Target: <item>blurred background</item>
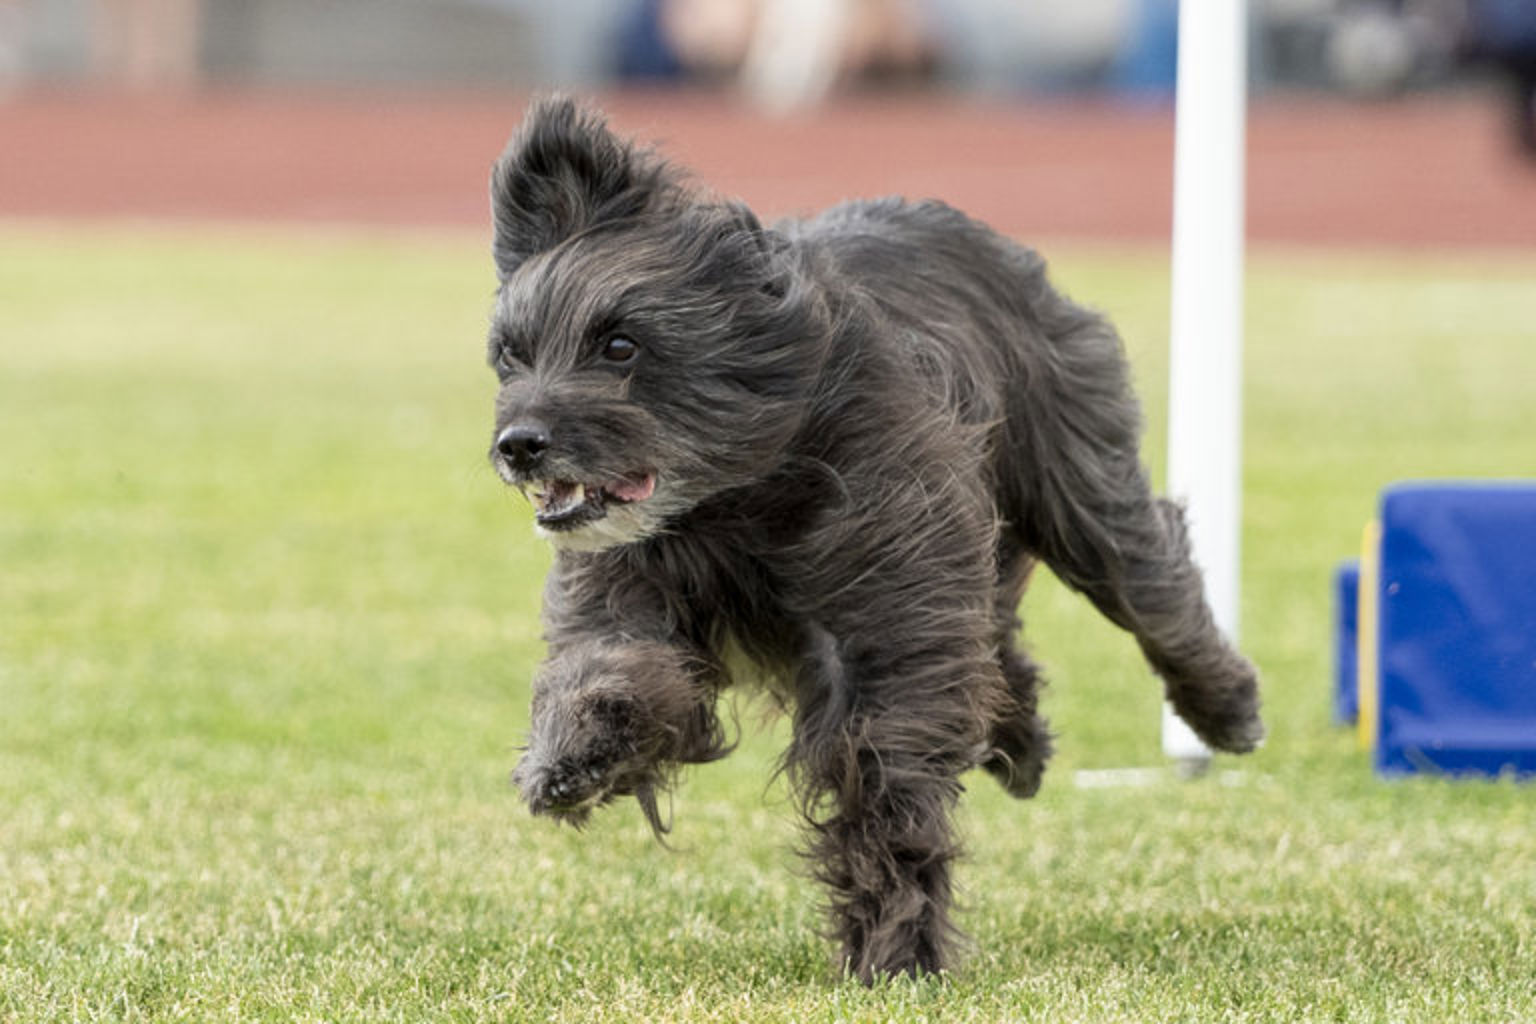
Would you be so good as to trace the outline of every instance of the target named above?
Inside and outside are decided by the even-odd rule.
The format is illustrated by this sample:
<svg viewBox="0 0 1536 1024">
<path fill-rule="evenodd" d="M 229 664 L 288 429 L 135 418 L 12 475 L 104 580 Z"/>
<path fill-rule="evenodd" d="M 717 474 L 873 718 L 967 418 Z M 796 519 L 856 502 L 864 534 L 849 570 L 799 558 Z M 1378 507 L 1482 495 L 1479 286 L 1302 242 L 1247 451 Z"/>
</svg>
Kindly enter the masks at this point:
<svg viewBox="0 0 1536 1024">
<path fill-rule="evenodd" d="M 584 837 L 528 819 L 506 781 L 524 730 L 540 640 L 538 583 L 549 561 L 521 499 L 486 464 L 495 381 L 482 362 L 493 293 L 487 176 L 535 90 L 563 87 L 595 98 L 615 124 L 771 220 L 860 195 L 938 196 L 1045 253 L 1063 290 L 1109 314 L 1125 337 L 1149 426 L 1145 453 L 1156 480 L 1165 461 L 1176 0 L 0 0 L 0 949 L 0 1019 L 764 1019 L 848 1018 L 864 1005 L 825 985 L 813 890 L 793 873 L 794 813 L 780 786 L 764 791 L 786 732 L 745 706 L 741 752 L 690 777 L 676 798 L 680 855 L 662 858 L 632 805 L 603 816 Z M 1032 585 L 1023 618 L 1054 683 L 1047 701 L 1061 751 L 1043 796 L 1024 812 L 988 783 L 967 793 L 968 865 L 979 980 L 935 987 L 898 1012 L 932 1019 L 1529 1020 L 1536 908 L 1530 786 L 1377 785 L 1352 733 L 1333 727 L 1332 576 L 1394 480 L 1536 476 L 1536 161 L 1531 160 L 1536 0 L 1253 0 L 1247 156 L 1243 645 L 1264 672 L 1269 746 L 1204 786 L 1073 792 L 1074 771 L 1157 764 L 1160 694 L 1133 644 L 1050 578 Z"/>
<path fill-rule="evenodd" d="M 1178 0 L 564 0 L 0 0 L 0 215 L 115 215 L 484 224 L 484 174 L 532 91 L 556 87 L 599 95 L 622 129 L 657 140 L 714 186 L 778 216 L 868 192 L 942 196 L 1016 236 L 1162 239 L 1168 229 Z M 1524 245 L 1536 241 L 1536 105 L 1536 4 L 1526 0 L 1253 0 L 1250 10 L 1249 226 L 1257 240 Z"/>
<path fill-rule="evenodd" d="M 860 194 L 940 195 L 1017 236 L 1153 240 L 1169 228 L 1177 0 L 493 0 L 0 0 L 0 215 L 71 215 L 484 224 L 484 173 L 533 90 L 559 87 L 598 95 L 623 130 L 658 140 L 712 185 L 778 216 Z M 1523 245 L 1536 241 L 1536 4 L 1526 0 L 1251 0 L 1250 229 L 1256 240 Z"/>
<path fill-rule="evenodd" d="M 519 0 L 5 0 L 0 3 L 0 78 L 7 86 L 91 84 L 181 90 L 206 85 L 437 83 L 592 88 L 627 82 L 723 81 L 737 76 L 770 102 L 808 101 L 836 87 L 932 83 L 999 91 L 1099 89 L 1156 96 L 1172 87 L 1177 0 L 567 0 L 558 4 Z M 1490 72 L 1528 78 L 1536 52 L 1536 14 L 1528 0 L 1251 0 L 1255 81 L 1262 88 L 1297 88 L 1379 95 L 1447 85 Z"/>
</svg>

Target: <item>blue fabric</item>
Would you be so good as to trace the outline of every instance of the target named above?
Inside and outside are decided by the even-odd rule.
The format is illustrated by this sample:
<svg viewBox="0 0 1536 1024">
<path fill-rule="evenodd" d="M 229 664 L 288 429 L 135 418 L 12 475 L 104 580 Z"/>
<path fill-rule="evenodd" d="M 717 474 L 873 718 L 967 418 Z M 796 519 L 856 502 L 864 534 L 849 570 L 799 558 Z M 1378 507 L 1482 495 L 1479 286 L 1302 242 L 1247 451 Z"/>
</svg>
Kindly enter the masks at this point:
<svg viewBox="0 0 1536 1024">
<path fill-rule="evenodd" d="M 1127 93 L 1149 97 L 1171 97 L 1175 92 L 1177 73 L 1178 18 L 1178 0 L 1139 0 L 1134 27 L 1125 41 L 1110 70 L 1110 84 L 1114 88 Z"/>
<path fill-rule="evenodd" d="M 1405 484 L 1390 489 L 1383 495 L 1379 619 L 1380 731 L 1375 763 L 1381 772 L 1536 773 L 1536 481 L 1500 483 Z"/>
<path fill-rule="evenodd" d="M 1536 0 L 1472 0 L 1469 10 L 1473 34 L 1485 48 L 1498 52 L 1536 52 Z"/>
<path fill-rule="evenodd" d="M 1339 564 L 1334 575 L 1334 650 L 1335 658 L 1334 721 L 1339 724 L 1354 724 L 1358 717 L 1358 602 L 1360 567 L 1358 560 L 1350 560 Z"/>
<path fill-rule="evenodd" d="M 617 38 L 616 73 L 620 79 L 628 81 L 673 81 L 685 78 L 685 68 L 665 37 L 661 24 L 661 0 L 641 0 L 640 6 L 622 27 Z"/>
</svg>

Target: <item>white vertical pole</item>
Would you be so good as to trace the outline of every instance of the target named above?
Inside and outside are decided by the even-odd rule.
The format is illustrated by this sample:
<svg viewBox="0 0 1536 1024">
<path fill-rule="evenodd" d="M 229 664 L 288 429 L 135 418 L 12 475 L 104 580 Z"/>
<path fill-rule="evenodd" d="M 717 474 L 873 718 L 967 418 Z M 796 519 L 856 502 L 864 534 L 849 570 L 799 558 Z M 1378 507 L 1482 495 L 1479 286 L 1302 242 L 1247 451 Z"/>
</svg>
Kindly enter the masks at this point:
<svg viewBox="0 0 1536 1024">
<path fill-rule="evenodd" d="M 1244 248 L 1244 155 L 1246 88 L 1246 3 L 1242 0 L 1180 0 L 1176 109 L 1168 492 L 1187 504 L 1192 550 L 1205 575 L 1206 594 L 1219 627 L 1235 640 L 1238 630 L 1240 501 L 1241 497 L 1241 362 Z M 1164 708 L 1163 751 L 1190 772 L 1208 766 L 1211 754 L 1181 720 Z"/>
</svg>

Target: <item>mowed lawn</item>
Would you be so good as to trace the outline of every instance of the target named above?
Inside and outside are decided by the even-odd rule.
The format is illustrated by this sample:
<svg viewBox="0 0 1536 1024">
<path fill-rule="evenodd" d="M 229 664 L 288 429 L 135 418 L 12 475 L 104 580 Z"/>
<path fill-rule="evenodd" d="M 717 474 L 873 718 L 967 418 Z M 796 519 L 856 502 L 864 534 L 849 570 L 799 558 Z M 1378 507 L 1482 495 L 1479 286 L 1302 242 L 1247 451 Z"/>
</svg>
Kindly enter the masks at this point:
<svg viewBox="0 0 1536 1024">
<path fill-rule="evenodd" d="M 532 535 L 526 504 L 487 468 L 493 379 L 481 360 L 493 278 L 479 237 L 8 227 L 0 235 L 0 1020 L 1520 1021 L 1536 1018 L 1536 785 L 1376 780 L 1349 735 L 1330 724 L 1330 570 L 1355 548 L 1380 486 L 1401 477 L 1536 475 L 1536 258 L 1256 253 L 1249 270 L 1243 644 L 1262 667 L 1271 740 L 1257 757 L 1221 760 L 1202 782 L 1081 789 L 1078 771 L 1158 764 L 1158 687 L 1126 639 L 1047 577 L 1025 607 L 1032 647 L 1052 674 L 1047 703 L 1061 751 L 1039 799 L 1014 804 L 980 773 L 967 779 L 962 919 L 974 948 L 952 977 L 864 989 L 834 975 L 783 784 L 770 778 L 785 729 L 759 700 L 739 703 L 742 748 L 728 761 L 691 772 L 675 799 L 674 852 L 656 846 L 632 802 L 609 808 L 583 835 L 529 818 L 506 780 L 525 726 L 545 553 Z M 1066 246 L 1051 250 L 1058 282 L 1120 322 L 1146 395 L 1149 459 L 1161 476 L 1168 304 L 1163 254 Z"/>
</svg>

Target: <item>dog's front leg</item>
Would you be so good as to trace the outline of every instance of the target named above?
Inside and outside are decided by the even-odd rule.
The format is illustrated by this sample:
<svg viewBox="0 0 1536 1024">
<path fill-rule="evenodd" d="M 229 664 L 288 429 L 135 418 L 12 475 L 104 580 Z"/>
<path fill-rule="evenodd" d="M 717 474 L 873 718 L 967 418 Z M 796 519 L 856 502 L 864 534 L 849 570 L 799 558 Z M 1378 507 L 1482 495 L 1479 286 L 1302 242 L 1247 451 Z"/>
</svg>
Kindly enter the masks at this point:
<svg viewBox="0 0 1536 1024">
<path fill-rule="evenodd" d="M 621 795 L 636 795 L 657 833 L 666 831 L 655 806 L 655 791 L 665 788 L 678 765 L 715 759 L 729 750 L 714 708 L 713 688 L 684 648 L 654 641 L 613 640 L 564 645 L 543 664 L 535 677 L 531 725 L 525 754 L 512 775 L 533 812 L 581 825 L 595 808 Z"/>
<path fill-rule="evenodd" d="M 786 760 L 810 826 L 809 861 L 817 878 L 830 888 L 829 909 L 843 967 L 867 983 L 882 975 L 934 973 L 946 968 L 958 933 L 950 921 L 951 867 L 960 850 L 949 817 L 960 791 L 959 773 L 976 763 L 985 747 L 984 689 L 999 690 L 996 665 L 973 653 L 982 646 L 933 642 L 915 659 L 906 643 L 870 645 L 858 639 L 837 640 L 825 629 L 814 628 L 800 686 L 794 740 Z"/>
</svg>

